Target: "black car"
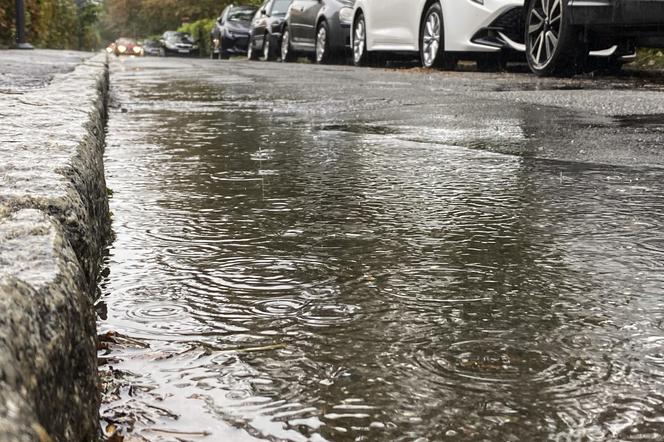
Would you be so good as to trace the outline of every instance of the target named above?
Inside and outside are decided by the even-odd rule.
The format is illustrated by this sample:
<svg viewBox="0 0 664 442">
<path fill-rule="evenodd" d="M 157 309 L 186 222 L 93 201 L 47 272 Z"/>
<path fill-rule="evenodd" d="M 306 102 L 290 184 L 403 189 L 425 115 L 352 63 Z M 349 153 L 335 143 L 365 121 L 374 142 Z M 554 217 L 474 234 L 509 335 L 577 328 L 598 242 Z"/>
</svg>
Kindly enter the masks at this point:
<svg viewBox="0 0 664 442">
<path fill-rule="evenodd" d="M 200 52 L 198 45 L 194 42 L 189 34 L 175 31 L 165 31 L 160 41 L 162 54 L 164 56 L 198 56 Z"/>
<path fill-rule="evenodd" d="M 321 64 L 330 62 L 335 55 L 346 55 L 350 47 L 350 28 L 352 20 L 352 14 L 353 0 L 294 0 L 289 9 L 282 34 L 281 57 L 283 61 L 292 61 L 298 53 L 305 53 L 314 61 Z"/>
<path fill-rule="evenodd" d="M 144 55 L 149 56 L 157 56 L 161 55 L 161 50 L 162 46 L 159 41 L 151 40 L 145 40 L 143 44 Z"/>
<path fill-rule="evenodd" d="M 257 10 L 256 6 L 241 6 L 229 5 L 223 11 L 219 17 L 211 33 L 212 45 L 212 56 L 218 55 L 219 59 L 227 59 L 232 55 L 241 55 L 247 53 L 249 38 L 249 29 L 251 25 L 251 21 Z"/>
<path fill-rule="evenodd" d="M 292 0 L 266 0 L 256 13 L 253 19 L 250 30 L 250 38 L 247 56 L 251 60 L 255 59 L 260 56 L 262 60 L 268 61 L 273 59 L 278 52 L 279 45 L 281 42 L 281 32 L 285 21 L 285 17 Z"/>
<path fill-rule="evenodd" d="M 664 0 L 599 0 L 595 1 L 577 0 L 528 0 L 526 4 L 525 42 L 527 61 L 532 71 L 536 74 L 542 76 L 572 73 L 586 61 L 590 52 L 611 47 L 609 62 L 619 66 L 625 55 L 634 54 L 634 47 L 664 47 Z"/>
</svg>

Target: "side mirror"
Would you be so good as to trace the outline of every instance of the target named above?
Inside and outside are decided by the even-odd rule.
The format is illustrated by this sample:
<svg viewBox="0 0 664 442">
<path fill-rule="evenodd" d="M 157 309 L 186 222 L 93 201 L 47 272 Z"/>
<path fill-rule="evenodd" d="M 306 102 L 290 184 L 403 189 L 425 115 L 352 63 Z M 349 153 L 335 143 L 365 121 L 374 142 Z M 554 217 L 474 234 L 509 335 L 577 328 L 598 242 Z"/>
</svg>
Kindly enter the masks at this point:
<svg viewBox="0 0 664 442">
<path fill-rule="evenodd" d="M 265 16 L 267 15 L 267 11 L 264 9 L 261 10 L 261 15 Z"/>
</svg>

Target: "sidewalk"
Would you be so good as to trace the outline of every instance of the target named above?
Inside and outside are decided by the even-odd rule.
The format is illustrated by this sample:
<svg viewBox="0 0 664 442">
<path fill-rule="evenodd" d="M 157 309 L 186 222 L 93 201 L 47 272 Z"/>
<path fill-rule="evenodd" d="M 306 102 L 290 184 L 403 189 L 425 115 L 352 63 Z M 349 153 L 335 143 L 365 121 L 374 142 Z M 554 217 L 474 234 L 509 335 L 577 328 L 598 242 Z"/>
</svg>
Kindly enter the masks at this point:
<svg viewBox="0 0 664 442">
<path fill-rule="evenodd" d="M 70 72 L 80 63 L 97 54 L 74 51 L 48 50 L 0 50 L 0 93 L 24 93 L 35 88 L 45 87 L 53 78 L 55 74 Z"/>
</svg>

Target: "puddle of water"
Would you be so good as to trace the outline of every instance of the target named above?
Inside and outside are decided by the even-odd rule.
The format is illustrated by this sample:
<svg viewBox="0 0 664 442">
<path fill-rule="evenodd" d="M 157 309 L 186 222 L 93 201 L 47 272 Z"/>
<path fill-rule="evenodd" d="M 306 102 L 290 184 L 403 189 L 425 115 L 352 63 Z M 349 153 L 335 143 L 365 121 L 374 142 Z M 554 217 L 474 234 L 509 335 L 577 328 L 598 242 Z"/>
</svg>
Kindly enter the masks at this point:
<svg viewBox="0 0 664 442">
<path fill-rule="evenodd" d="M 660 298 L 664 280 L 664 211 L 662 173 L 536 162 L 518 157 L 405 139 L 379 127 L 346 125 L 310 127 L 307 118 L 248 108 L 228 97 L 246 97 L 255 85 L 191 82 L 187 92 L 161 86 L 148 74 L 114 73 L 116 108 L 110 117 L 106 163 L 116 239 L 110 250 L 102 291 L 108 314 L 99 325 L 101 333 L 110 332 L 101 371 L 107 382 L 101 418 L 148 440 L 441 440 L 505 440 L 658 438 L 664 430 L 664 303 Z M 505 139 L 522 136 L 505 129 Z"/>
</svg>

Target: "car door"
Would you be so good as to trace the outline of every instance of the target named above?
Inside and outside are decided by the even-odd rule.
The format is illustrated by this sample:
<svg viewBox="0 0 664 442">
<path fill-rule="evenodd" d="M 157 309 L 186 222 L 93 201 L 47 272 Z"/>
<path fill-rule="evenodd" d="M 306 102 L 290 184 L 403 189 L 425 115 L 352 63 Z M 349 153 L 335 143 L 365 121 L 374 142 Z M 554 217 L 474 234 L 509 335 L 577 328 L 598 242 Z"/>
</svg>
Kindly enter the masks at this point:
<svg viewBox="0 0 664 442">
<path fill-rule="evenodd" d="M 326 0 L 308 0 L 304 6 L 304 9 L 302 17 L 303 21 L 302 27 L 303 35 L 301 43 L 312 48 L 315 46 L 316 32 L 316 19 L 318 18 L 318 14 Z"/>
<path fill-rule="evenodd" d="M 371 15 L 367 20 L 371 37 L 371 48 L 378 50 L 382 49 L 393 50 L 416 50 L 419 33 L 419 18 L 424 0 L 369 0 Z"/>
<path fill-rule="evenodd" d="M 292 42 L 301 47 L 313 46 L 313 40 L 315 36 L 315 20 L 322 4 L 322 0 L 295 0 L 290 7 L 290 19 Z"/>
</svg>

